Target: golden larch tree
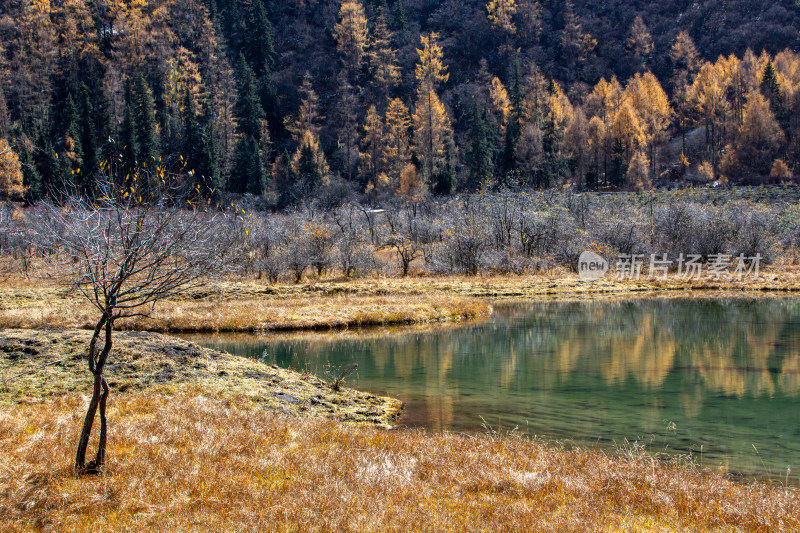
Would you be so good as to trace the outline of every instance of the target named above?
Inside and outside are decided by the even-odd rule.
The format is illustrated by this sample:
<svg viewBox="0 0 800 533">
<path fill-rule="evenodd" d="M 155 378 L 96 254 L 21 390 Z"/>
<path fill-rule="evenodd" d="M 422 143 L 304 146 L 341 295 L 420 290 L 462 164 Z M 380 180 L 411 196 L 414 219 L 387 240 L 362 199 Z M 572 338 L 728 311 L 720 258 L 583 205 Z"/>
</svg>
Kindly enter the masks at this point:
<svg viewBox="0 0 800 533">
<path fill-rule="evenodd" d="M 644 144 L 645 140 L 645 135 L 639 118 L 632 106 L 627 99 L 620 107 L 617 112 L 612 127 L 612 134 L 615 140 L 621 143 L 626 161 L 630 157 L 634 151 Z"/>
<path fill-rule="evenodd" d="M 650 163 L 644 151 L 638 149 L 631 158 L 629 162 L 625 177 L 627 183 L 635 189 L 640 190 L 649 188 L 651 184 L 650 175 Z"/>
<path fill-rule="evenodd" d="M 490 86 L 490 97 L 493 111 L 495 112 L 499 124 L 501 128 L 501 133 L 504 132 L 510 110 L 510 102 L 508 92 L 500 79 L 496 76 L 492 78 Z"/>
<path fill-rule="evenodd" d="M 53 89 L 49 78 L 56 73 L 56 56 L 58 49 L 56 43 L 55 26 L 52 20 L 53 9 L 49 0 L 22 1 L 21 14 L 7 30 L 3 30 L 2 40 L 8 50 L 14 50 L 13 61 L 8 61 L 8 101 L 13 107 L 16 115 L 33 119 L 35 127 L 46 128 L 45 123 L 50 108 Z"/>
<path fill-rule="evenodd" d="M 727 89 L 722 78 L 713 64 L 704 62 L 688 94 L 688 102 L 692 107 L 696 116 L 705 128 L 706 142 L 714 152 L 721 142 L 719 125 L 725 121 L 729 108 L 729 104 L 726 97 Z"/>
<path fill-rule="evenodd" d="M 204 102 L 201 97 L 201 89 L 202 79 L 199 67 L 195 61 L 193 55 L 184 46 L 178 46 L 175 55 L 167 60 L 166 87 L 166 100 L 171 109 L 182 111 L 185 95 L 190 94 L 197 108 L 201 108 Z"/>
<path fill-rule="evenodd" d="M 419 85 L 417 95 L 415 112 L 413 116 L 414 136 L 414 149 L 421 166 L 420 177 L 422 183 L 428 185 L 446 163 L 446 141 L 452 138 L 452 129 L 449 117 L 436 92 L 436 87 L 449 78 L 444 65 L 442 48 L 437 42 L 438 34 L 433 33 L 428 36 L 421 36 L 422 49 L 417 49 L 419 60 L 416 67 L 416 75 Z"/>
<path fill-rule="evenodd" d="M 369 64 L 373 79 L 373 83 L 386 95 L 388 91 L 399 83 L 401 78 L 401 73 L 396 56 L 396 52 L 391 46 L 392 33 L 388 26 L 382 10 L 376 17 L 375 25 L 371 35 L 368 52 Z"/>
<path fill-rule="evenodd" d="M 5 139 L 0 139 L 0 198 L 21 199 L 24 192 L 23 183 L 23 177 L 19 160 L 16 154 Z"/>
<path fill-rule="evenodd" d="M 303 169 L 303 155 L 305 151 L 309 151 L 312 155 L 312 160 L 314 171 L 321 181 L 321 185 L 329 183 L 329 166 L 323 150 L 321 149 L 319 141 L 316 135 L 307 130 L 303 135 L 295 153 L 292 158 L 291 163 L 292 169 L 296 175 L 302 177 L 303 173 L 308 169 Z"/>
<path fill-rule="evenodd" d="M 388 172 L 393 180 L 397 180 L 405 167 L 411 160 L 409 133 L 411 125 L 411 119 L 408 107 L 397 97 L 388 104 L 385 117 L 385 141 L 383 145 L 383 158 L 386 163 Z"/>
<path fill-rule="evenodd" d="M 638 64 L 638 68 L 644 69 L 647 62 L 650 58 L 653 52 L 654 47 L 652 37 L 648 29 L 641 16 L 637 14 L 631 26 L 629 36 L 626 43 L 628 49 L 636 59 Z"/>
<path fill-rule="evenodd" d="M 590 127 L 589 122 L 583 109 L 579 107 L 573 110 L 572 118 L 565 132 L 565 148 L 569 156 L 574 163 L 576 185 L 581 188 L 586 184 L 585 177 L 589 168 L 592 157 Z"/>
<path fill-rule="evenodd" d="M 92 73 L 99 76 L 98 69 L 104 60 L 99 48 L 95 21 L 89 3 L 79 0 L 64 0 L 56 10 L 56 14 L 60 19 L 58 39 L 61 52 L 62 69 L 76 86 L 79 82 L 78 76 Z"/>
<path fill-rule="evenodd" d="M 339 12 L 339 22 L 334 26 L 333 33 L 336 39 L 339 52 L 343 55 L 345 64 L 351 69 L 357 69 L 361 63 L 367 43 L 368 35 L 367 21 L 363 7 L 360 1 L 354 0 L 344 0 L 341 4 Z"/>
<path fill-rule="evenodd" d="M 415 75 L 420 87 L 434 92 L 440 83 L 444 83 L 449 79 L 449 75 L 443 61 L 443 52 L 441 47 L 438 43 L 438 33 L 432 33 L 427 36 L 421 35 L 420 39 L 422 47 L 417 49 L 419 60 L 415 69 Z"/>
<path fill-rule="evenodd" d="M 671 122 L 672 112 L 669 100 L 658 79 L 650 71 L 643 74 L 637 74 L 629 82 L 624 93 L 630 100 L 640 120 L 644 135 L 644 143 L 649 154 L 648 158 L 651 165 L 651 177 L 654 178 L 657 172 L 657 146 L 664 141 L 664 135 Z"/>
<path fill-rule="evenodd" d="M 745 178 L 755 176 L 767 176 L 770 172 L 776 156 L 784 146 L 785 140 L 785 135 L 777 121 L 768 101 L 757 88 L 748 93 L 743 115 L 743 122 L 737 133 L 734 143 L 733 150 L 729 150 L 724 161 L 724 170 L 729 177 L 739 176 Z"/>
<path fill-rule="evenodd" d="M 608 82 L 604 77 L 596 84 L 587 100 L 587 107 L 591 116 L 598 116 L 608 126 L 615 116 L 618 108 L 622 101 L 623 88 L 615 76 Z"/>
<path fill-rule="evenodd" d="M 380 172 L 382 172 L 384 167 L 384 128 L 382 118 L 378 112 L 375 105 L 371 105 L 368 109 L 363 128 L 364 130 L 364 136 L 361 143 L 360 162 L 359 167 L 360 173 L 365 182 L 374 182 Z"/>
<path fill-rule="evenodd" d="M 516 32 L 516 27 L 512 19 L 517 11 L 516 0 L 491 0 L 486 6 L 488 17 L 493 26 L 501 30 L 512 34 Z"/>
<path fill-rule="evenodd" d="M 299 144 L 305 133 L 310 132 L 315 136 L 318 134 L 320 127 L 319 123 L 324 117 L 320 115 L 319 108 L 319 98 L 312 85 L 310 72 L 306 72 L 304 76 L 302 84 L 299 90 L 302 98 L 300 106 L 297 115 L 293 118 L 287 119 L 286 126 L 295 141 Z"/>
<path fill-rule="evenodd" d="M 570 78 L 574 78 L 576 73 L 575 68 L 585 61 L 587 61 L 597 46 L 597 40 L 592 37 L 588 32 L 584 32 L 579 18 L 574 9 L 574 3 L 570 0 L 564 1 L 564 28 L 561 32 L 559 42 L 561 50 L 561 58 L 566 68 L 565 74 Z"/>
<path fill-rule="evenodd" d="M 608 154 L 607 129 L 606 125 L 599 116 L 594 116 L 589 121 L 588 127 L 589 141 L 593 174 L 592 176 L 595 181 L 599 182 L 601 178 L 606 172 L 608 160 Z M 590 184 L 587 179 L 587 185 L 592 185 Z"/>
<path fill-rule="evenodd" d="M 698 69 L 700 65 L 699 54 L 693 40 L 686 30 L 682 30 L 677 36 L 673 45 L 670 51 L 670 58 L 673 63 L 673 68 L 676 73 L 685 72 L 690 76 L 694 74 Z M 689 81 L 685 79 L 684 82 Z"/>
</svg>

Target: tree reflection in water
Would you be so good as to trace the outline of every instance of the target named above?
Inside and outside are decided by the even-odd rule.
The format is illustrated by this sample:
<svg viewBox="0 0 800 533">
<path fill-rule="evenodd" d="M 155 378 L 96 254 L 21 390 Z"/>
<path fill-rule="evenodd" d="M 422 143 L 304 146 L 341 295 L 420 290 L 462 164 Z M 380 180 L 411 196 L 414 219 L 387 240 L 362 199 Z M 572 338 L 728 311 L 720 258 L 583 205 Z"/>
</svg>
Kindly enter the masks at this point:
<svg viewBox="0 0 800 533">
<path fill-rule="evenodd" d="M 309 334 L 273 340 L 252 336 L 205 337 L 193 339 L 237 354 L 257 356 L 267 349 L 269 363 L 308 369 L 321 375 L 324 364 L 343 365 L 358 362 L 358 383 L 351 379 L 349 385 L 401 398 L 408 404 L 402 423 L 434 429 L 482 431 L 483 419 L 496 429 L 519 429 L 529 434 L 587 445 L 611 447 L 625 439 L 649 442 L 651 450 L 698 454 L 702 445 L 704 464 L 752 474 L 785 472 L 787 465 L 800 465 L 800 415 L 794 404 L 800 390 L 800 302 L 787 298 L 751 299 L 737 298 L 717 299 L 675 298 L 559 303 L 499 304 L 492 320 L 474 325 L 423 332 L 416 330 L 370 330 L 341 334 Z M 761 456 L 754 456 L 753 445 L 757 446 Z"/>
</svg>

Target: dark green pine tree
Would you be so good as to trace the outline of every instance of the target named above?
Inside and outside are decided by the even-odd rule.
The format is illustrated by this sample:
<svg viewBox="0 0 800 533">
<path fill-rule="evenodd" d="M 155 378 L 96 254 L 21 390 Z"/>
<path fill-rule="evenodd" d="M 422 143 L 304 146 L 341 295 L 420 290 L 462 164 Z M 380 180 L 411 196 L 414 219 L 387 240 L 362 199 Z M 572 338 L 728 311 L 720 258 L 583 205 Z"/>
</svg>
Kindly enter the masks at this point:
<svg viewBox="0 0 800 533">
<path fill-rule="evenodd" d="M 434 194 L 441 195 L 453 194 L 456 186 L 456 147 L 452 136 L 448 135 L 444 142 L 444 164 L 439 166 L 435 169 L 432 177 L 433 185 L 432 189 Z"/>
<path fill-rule="evenodd" d="M 767 97 L 771 100 L 777 97 L 780 97 L 780 84 L 777 79 L 772 62 L 768 61 L 762 77 L 761 86 L 764 91 L 766 97 Z"/>
<path fill-rule="evenodd" d="M 99 114 L 100 134 L 98 139 L 100 158 L 101 161 L 111 162 L 117 159 L 118 155 L 117 151 L 118 147 L 113 140 L 117 138 L 116 122 L 113 116 L 113 107 L 109 95 L 103 94 L 101 101 L 101 105 L 98 110 Z"/>
<path fill-rule="evenodd" d="M 625 159 L 625 148 L 620 140 L 615 140 L 612 147 L 610 160 L 610 164 L 608 170 L 608 181 L 614 186 L 620 186 L 624 183 L 627 170 L 627 165 Z"/>
<path fill-rule="evenodd" d="M 263 163 L 263 156 L 260 149 L 259 144 L 253 137 L 247 136 L 243 136 L 238 143 L 234 157 L 234 163 L 229 183 L 229 188 L 231 192 L 238 193 L 249 193 L 257 195 L 262 195 L 266 184 L 266 172 Z"/>
<path fill-rule="evenodd" d="M 295 176 L 291 165 L 291 158 L 288 150 L 284 150 L 276 162 L 273 178 L 273 186 L 278 195 L 277 208 L 283 208 L 289 206 L 299 197 L 295 191 L 298 181 Z"/>
<path fill-rule="evenodd" d="M 149 165 L 158 158 L 159 146 L 153 96 L 144 76 L 140 73 L 135 77 L 132 90 L 134 114 L 136 129 L 136 144 L 140 163 Z"/>
<path fill-rule="evenodd" d="M 259 195 L 263 193 L 266 182 L 266 174 L 263 154 L 260 146 L 262 138 L 261 131 L 261 126 L 264 115 L 256 89 L 253 73 L 241 53 L 235 69 L 238 96 L 235 108 L 235 113 L 238 119 L 239 129 L 241 136 L 234 155 L 234 163 L 228 183 L 228 187 L 231 192 L 241 193 L 248 192 Z"/>
<path fill-rule="evenodd" d="M 121 155 L 125 174 L 131 173 L 136 167 L 140 158 L 138 146 L 138 136 L 136 114 L 132 83 L 128 80 L 125 85 L 125 92 L 123 118 L 120 130 L 120 139 Z"/>
<path fill-rule="evenodd" d="M 772 62 L 768 61 L 765 67 L 761 82 L 762 91 L 770 103 L 770 107 L 781 126 L 786 130 L 789 125 L 788 115 L 780 84 L 777 78 Z"/>
<path fill-rule="evenodd" d="M 433 192 L 437 195 L 448 195 L 452 194 L 455 188 L 457 176 L 455 162 L 455 145 L 451 135 L 445 141 L 445 158 L 444 165 L 437 169 L 433 176 Z"/>
<path fill-rule="evenodd" d="M 509 89 L 509 98 L 510 108 L 506 130 L 505 142 L 503 156 L 503 167 L 506 177 L 516 168 L 516 160 L 515 153 L 517 144 L 521 134 L 521 124 L 523 116 L 523 92 L 521 75 L 519 61 L 515 58 L 512 64 L 511 73 L 511 81 Z"/>
<path fill-rule="evenodd" d="M 564 128 L 565 124 L 555 122 L 552 118 L 552 114 L 548 113 L 542 120 L 542 145 L 544 160 L 540 186 L 547 187 L 566 174 L 568 167 L 568 159 L 562 148 L 562 144 L 564 136 Z M 557 93 L 554 79 L 549 75 L 549 80 L 548 91 L 551 96 Z"/>
<path fill-rule="evenodd" d="M 83 150 L 82 167 L 79 175 L 81 179 L 76 181 L 80 181 L 83 191 L 87 193 L 92 190 L 100 175 L 100 164 L 98 152 L 98 146 L 95 128 L 95 114 L 91 99 L 90 90 L 86 84 L 82 83 L 80 87 L 80 101 L 79 110 L 80 114 L 79 125 L 79 132 L 81 145 Z"/>
<path fill-rule="evenodd" d="M 249 13 L 245 26 L 245 36 L 242 45 L 242 51 L 245 57 L 259 78 L 272 71 L 275 65 L 275 53 L 273 28 L 267 16 L 263 3 L 257 0 L 250 3 Z"/>
<path fill-rule="evenodd" d="M 394 16 L 393 22 L 391 26 L 391 29 L 397 32 L 403 32 L 408 30 L 408 22 L 403 5 L 402 0 L 397 0 L 395 5 Z"/>
<path fill-rule="evenodd" d="M 204 105 L 202 120 L 200 127 L 200 146 L 199 161 L 196 170 L 196 183 L 200 185 L 202 194 L 211 200 L 217 200 L 219 197 L 220 175 L 218 150 L 217 146 L 213 108 L 209 100 Z"/>
<path fill-rule="evenodd" d="M 62 122 L 64 135 L 63 140 L 65 151 L 74 155 L 75 166 L 69 170 L 79 168 L 80 162 L 83 156 L 83 152 L 81 144 L 80 117 L 79 110 L 71 93 L 68 94 L 64 105 Z"/>
<path fill-rule="evenodd" d="M 58 157 L 52 143 L 47 135 L 41 135 L 38 144 L 40 148 L 36 155 L 36 161 L 41 178 L 41 185 L 38 189 L 33 186 L 29 192 L 31 202 L 35 201 L 49 194 L 54 196 L 58 196 L 65 191 L 64 188 L 69 184 L 64 182 L 67 171 L 64 164 L 65 158 Z"/>
<path fill-rule="evenodd" d="M 182 117 L 183 129 L 181 148 L 180 152 L 184 159 L 187 171 L 197 172 L 201 166 L 202 140 L 202 131 L 199 122 L 193 97 L 188 90 L 184 97 Z"/>
<path fill-rule="evenodd" d="M 284 133 L 284 121 L 281 113 L 278 92 L 270 74 L 266 73 L 259 81 L 258 86 L 258 93 L 263 112 L 269 128 L 270 139 L 278 139 L 282 137 Z"/>
<path fill-rule="evenodd" d="M 248 65 L 243 54 L 240 54 L 235 67 L 235 75 L 237 83 L 237 100 L 234 111 L 239 121 L 239 127 L 240 133 L 244 136 L 249 136 L 259 141 L 261 138 L 261 121 L 264 117 L 264 113 L 256 89 L 253 72 Z"/>
<path fill-rule="evenodd" d="M 468 190 L 477 190 L 483 181 L 494 177 L 497 170 L 496 162 L 498 150 L 497 146 L 498 128 L 496 122 L 485 106 L 480 107 L 476 104 L 473 110 L 468 135 L 469 144 L 465 157 L 465 162 L 469 172 L 468 181 L 465 185 Z"/>
<path fill-rule="evenodd" d="M 43 188 L 43 182 L 33 151 L 23 147 L 18 154 L 19 161 L 21 165 L 23 178 L 23 185 L 25 189 L 25 194 L 26 200 L 30 201 L 41 196 Z"/>
<path fill-rule="evenodd" d="M 297 165 L 298 181 L 301 185 L 303 196 L 311 196 L 318 188 L 322 180 L 318 166 L 314 159 L 314 153 L 312 149 L 309 145 L 305 144 L 301 149 Z"/>
<path fill-rule="evenodd" d="M 230 48 L 233 57 L 237 57 L 241 51 L 245 33 L 245 24 L 240 9 L 240 2 L 237 0 L 217 0 L 217 7 L 220 14 L 222 30 Z"/>
</svg>

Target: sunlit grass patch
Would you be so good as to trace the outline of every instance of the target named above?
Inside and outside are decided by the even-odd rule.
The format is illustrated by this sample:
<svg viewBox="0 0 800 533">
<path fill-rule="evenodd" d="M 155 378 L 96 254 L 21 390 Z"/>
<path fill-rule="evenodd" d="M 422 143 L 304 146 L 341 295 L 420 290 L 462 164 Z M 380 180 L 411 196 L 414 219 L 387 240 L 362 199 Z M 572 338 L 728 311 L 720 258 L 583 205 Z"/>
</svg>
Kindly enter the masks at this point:
<svg viewBox="0 0 800 533">
<path fill-rule="evenodd" d="M 297 415 L 324 416 L 355 422 L 388 425 L 395 419 L 402 407 L 400 401 L 344 388 L 335 391 L 331 384 L 315 376 L 204 348 L 177 338 L 146 332 L 121 332 L 116 334 L 106 374 L 113 396 L 122 393 L 146 390 L 151 393 L 169 396 L 193 391 L 212 401 L 223 401 L 235 408 L 259 407 Z M 39 402 L 41 398 L 56 397 L 66 394 L 88 394 L 91 389 L 91 378 L 85 357 L 91 332 L 76 330 L 40 330 L 6 329 L 0 331 L 0 404 Z M 135 411 L 124 413 L 130 419 L 152 417 L 149 410 L 128 404 Z"/>
<path fill-rule="evenodd" d="M 800 526 L 800 492 L 758 482 L 738 483 L 695 467 L 666 464 L 646 456 L 626 457 L 548 446 L 513 435 L 482 434 L 473 436 L 405 430 L 386 430 L 350 426 L 324 419 L 296 418 L 252 408 L 235 395 L 221 400 L 188 389 L 169 396 L 142 392 L 114 397 L 110 407 L 111 428 L 108 471 L 103 477 L 73 477 L 70 467 L 83 398 L 72 396 L 12 408 L 13 416 L 0 416 L 0 529 L 83 531 L 95 528 L 172 531 L 197 530 L 409 531 L 414 530 L 560 531 L 573 530 L 610 531 L 628 530 L 679 531 L 692 530 L 794 531 Z M 32 424 L 42 429 L 33 435 L 25 430 Z M 138 416 L 145 410 L 154 416 Z"/>
</svg>

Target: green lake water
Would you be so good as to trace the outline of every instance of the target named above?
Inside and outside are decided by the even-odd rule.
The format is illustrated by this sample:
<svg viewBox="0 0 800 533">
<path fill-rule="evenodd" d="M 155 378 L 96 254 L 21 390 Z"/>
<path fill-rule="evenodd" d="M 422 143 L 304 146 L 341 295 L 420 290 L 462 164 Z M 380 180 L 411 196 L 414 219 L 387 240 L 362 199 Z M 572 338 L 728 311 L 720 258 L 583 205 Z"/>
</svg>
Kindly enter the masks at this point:
<svg viewBox="0 0 800 533">
<path fill-rule="evenodd" d="M 424 332 L 406 329 L 363 330 L 354 334 L 312 334 L 281 340 L 255 335 L 193 336 L 195 343 L 324 376 L 326 370 L 358 363 L 357 373 L 346 379 L 349 386 L 399 398 L 407 404 L 399 425 L 472 432 L 514 430 L 544 440 L 614 451 L 636 442 L 654 453 L 691 454 L 697 463 L 737 474 L 763 476 L 785 480 L 788 466 L 790 483 L 798 483 L 800 471 L 800 299 L 692 299 L 688 298 L 572 303 L 497 304 L 494 316 L 485 322 Z"/>
</svg>

